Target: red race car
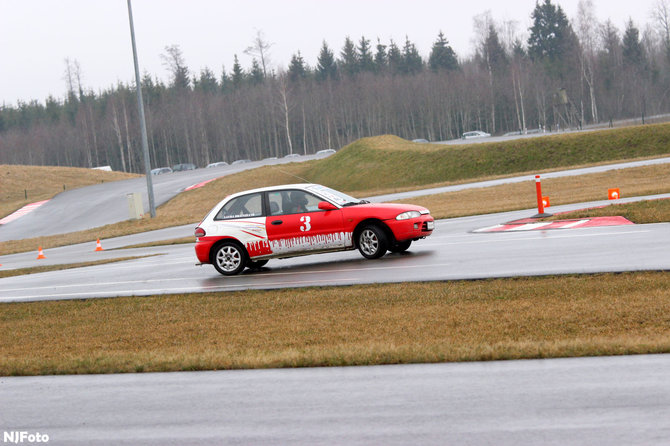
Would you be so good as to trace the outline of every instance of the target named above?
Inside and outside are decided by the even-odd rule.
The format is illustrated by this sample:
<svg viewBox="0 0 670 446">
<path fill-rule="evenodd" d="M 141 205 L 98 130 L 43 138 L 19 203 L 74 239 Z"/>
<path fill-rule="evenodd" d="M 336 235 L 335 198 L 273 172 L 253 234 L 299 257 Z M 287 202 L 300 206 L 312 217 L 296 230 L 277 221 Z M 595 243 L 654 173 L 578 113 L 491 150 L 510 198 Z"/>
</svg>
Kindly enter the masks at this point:
<svg viewBox="0 0 670 446">
<path fill-rule="evenodd" d="M 247 268 L 258 268 L 265 265 L 270 258 L 284 258 L 309 254 L 343 250 L 358 249 L 363 256 L 369 259 L 379 258 L 387 252 L 402 252 L 408 249 L 413 241 L 429 236 L 434 228 L 434 220 L 427 209 L 416 205 L 373 203 L 357 199 L 327 187 L 315 184 L 296 184 L 257 189 L 238 193 L 227 197 L 213 208 L 195 230 L 196 241 L 195 252 L 201 264 L 213 264 L 222 275 L 235 275 Z"/>
</svg>

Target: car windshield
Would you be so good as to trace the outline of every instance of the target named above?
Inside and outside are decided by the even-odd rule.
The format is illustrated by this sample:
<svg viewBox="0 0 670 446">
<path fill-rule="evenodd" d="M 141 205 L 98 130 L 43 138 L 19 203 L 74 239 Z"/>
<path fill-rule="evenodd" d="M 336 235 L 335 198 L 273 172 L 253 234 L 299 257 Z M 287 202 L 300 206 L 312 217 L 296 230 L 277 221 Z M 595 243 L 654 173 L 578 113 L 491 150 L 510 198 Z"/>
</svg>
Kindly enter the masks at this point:
<svg viewBox="0 0 670 446">
<path fill-rule="evenodd" d="M 362 204 L 369 202 L 355 198 L 343 193 L 327 187 L 319 185 L 315 185 L 307 188 L 317 193 L 336 204 L 343 206 L 348 206 Z"/>
</svg>

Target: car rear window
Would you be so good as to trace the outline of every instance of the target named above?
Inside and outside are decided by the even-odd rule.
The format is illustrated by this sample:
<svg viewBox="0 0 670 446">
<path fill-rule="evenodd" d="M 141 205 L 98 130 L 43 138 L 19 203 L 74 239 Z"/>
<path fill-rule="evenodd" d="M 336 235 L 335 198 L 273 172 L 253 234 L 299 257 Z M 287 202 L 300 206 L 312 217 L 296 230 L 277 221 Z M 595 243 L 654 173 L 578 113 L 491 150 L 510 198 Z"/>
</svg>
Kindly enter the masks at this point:
<svg viewBox="0 0 670 446">
<path fill-rule="evenodd" d="M 225 204 L 217 214 L 213 220 L 224 220 L 259 217 L 263 216 L 262 201 L 262 193 L 255 193 L 234 198 Z"/>
</svg>

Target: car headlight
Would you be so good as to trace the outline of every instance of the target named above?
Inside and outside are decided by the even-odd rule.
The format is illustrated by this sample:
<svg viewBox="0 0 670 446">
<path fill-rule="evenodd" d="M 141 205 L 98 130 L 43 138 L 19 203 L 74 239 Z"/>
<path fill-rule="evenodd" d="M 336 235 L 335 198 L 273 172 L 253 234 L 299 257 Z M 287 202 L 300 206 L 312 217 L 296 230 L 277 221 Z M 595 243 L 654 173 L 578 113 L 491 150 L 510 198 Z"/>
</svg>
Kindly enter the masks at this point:
<svg viewBox="0 0 670 446">
<path fill-rule="evenodd" d="M 421 213 L 418 211 L 408 211 L 400 214 L 396 216 L 396 220 L 406 220 L 408 219 L 420 217 Z"/>
</svg>

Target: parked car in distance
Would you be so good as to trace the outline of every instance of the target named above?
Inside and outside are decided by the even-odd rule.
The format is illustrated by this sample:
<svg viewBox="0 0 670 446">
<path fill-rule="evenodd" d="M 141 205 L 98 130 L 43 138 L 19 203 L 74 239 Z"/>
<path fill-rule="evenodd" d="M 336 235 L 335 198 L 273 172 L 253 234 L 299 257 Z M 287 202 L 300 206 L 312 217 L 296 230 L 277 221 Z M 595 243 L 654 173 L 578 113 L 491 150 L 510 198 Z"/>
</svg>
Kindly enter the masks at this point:
<svg viewBox="0 0 670 446">
<path fill-rule="evenodd" d="M 480 138 L 489 137 L 492 135 L 491 134 L 481 131 L 469 131 L 471 132 L 466 132 L 462 134 L 462 139 L 469 139 Z"/>
<path fill-rule="evenodd" d="M 181 171 L 194 170 L 198 168 L 194 165 L 195 164 L 190 163 L 183 163 L 175 165 L 172 168 L 173 171 Z"/>
<path fill-rule="evenodd" d="M 212 168 L 217 167 L 226 166 L 229 164 L 226 162 L 215 162 L 207 165 L 206 168 Z"/>
<path fill-rule="evenodd" d="M 241 159 L 233 162 L 232 165 L 235 165 L 247 163 L 251 162 L 251 160 L 249 159 Z"/>
<path fill-rule="evenodd" d="M 272 258 L 285 258 L 318 253 L 358 249 L 366 259 L 377 259 L 388 251 L 399 253 L 408 250 L 412 242 L 430 236 L 434 229 L 434 220 L 427 208 L 414 205 L 391 203 L 370 203 L 318 184 L 293 184 L 255 189 L 230 195 L 216 205 L 195 229 L 195 251 L 200 264 L 212 264 L 222 275 L 235 275 L 247 268 L 261 268 Z"/>
<path fill-rule="evenodd" d="M 320 150 L 316 152 L 316 155 L 327 155 L 336 153 L 337 152 L 333 149 L 323 149 L 325 150 Z"/>
<path fill-rule="evenodd" d="M 420 138 L 421 139 L 416 139 L 412 140 L 412 142 L 419 143 L 426 143 L 430 142 L 426 139 Z"/>
<path fill-rule="evenodd" d="M 159 175 L 163 174 L 172 173 L 173 171 L 171 168 L 167 167 L 162 167 L 160 168 L 156 168 L 151 170 L 151 174 L 154 175 Z"/>
<path fill-rule="evenodd" d="M 291 153 L 286 155 L 282 158 L 294 158 L 299 157 L 302 155 L 295 153 Z"/>
</svg>

